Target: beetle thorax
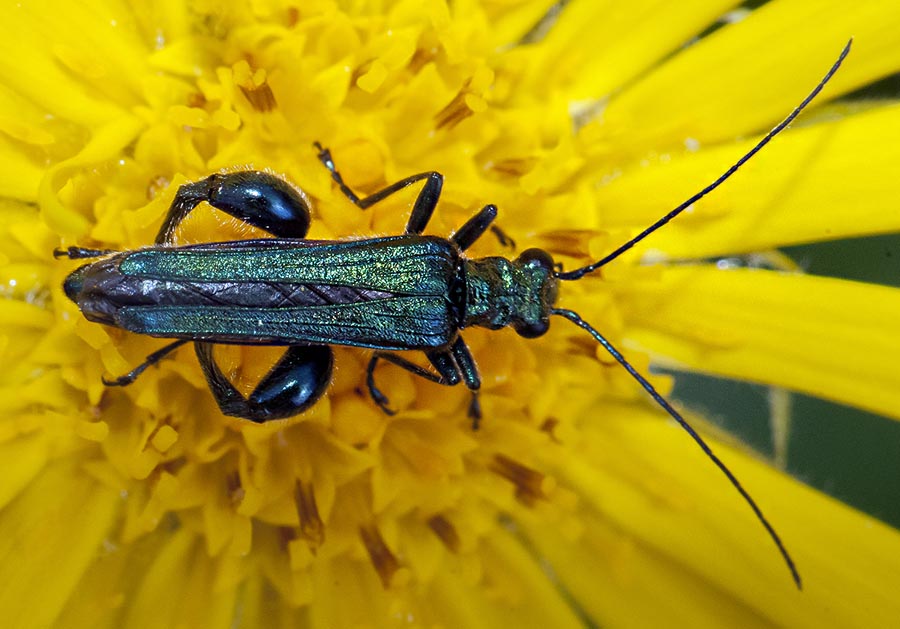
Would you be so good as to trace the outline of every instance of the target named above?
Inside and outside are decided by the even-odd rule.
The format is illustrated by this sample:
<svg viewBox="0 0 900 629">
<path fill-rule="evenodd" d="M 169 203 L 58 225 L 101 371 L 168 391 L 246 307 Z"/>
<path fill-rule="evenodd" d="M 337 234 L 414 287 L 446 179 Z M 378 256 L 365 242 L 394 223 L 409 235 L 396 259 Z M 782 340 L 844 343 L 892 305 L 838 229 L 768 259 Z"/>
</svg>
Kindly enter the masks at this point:
<svg viewBox="0 0 900 629">
<path fill-rule="evenodd" d="M 532 253 L 540 250 L 529 250 L 515 260 L 493 257 L 465 261 L 466 292 L 465 315 L 461 327 L 478 326 L 494 329 L 512 325 L 523 336 L 537 336 L 546 331 L 550 311 L 556 298 L 557 286 L 547 254 L 540 252 L 547 260 L 535 257 Z"/>
</svg>

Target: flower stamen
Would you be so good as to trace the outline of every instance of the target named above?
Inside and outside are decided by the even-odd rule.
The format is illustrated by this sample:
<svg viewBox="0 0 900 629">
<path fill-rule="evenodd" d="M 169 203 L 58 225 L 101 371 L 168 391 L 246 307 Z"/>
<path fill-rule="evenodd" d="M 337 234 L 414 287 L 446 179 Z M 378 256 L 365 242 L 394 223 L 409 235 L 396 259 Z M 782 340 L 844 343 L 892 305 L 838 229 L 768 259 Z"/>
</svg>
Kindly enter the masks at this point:
<svg viewBox="0 0 900 629">
<path fill-rule="evenodd" d="M 537 160 L 531 157 L 518 157 L 516 158 L 508 158 L 495 161 L 489 165 L 491 170 L 496 173 L 506 175 L 513 177 L 520 177 L 529 172 L 534 168 Z"/>
<path fill-rule="evenodd" d="M 240 90 L 254 109 L 260 112 L 268 112 L 274 109 L 277 105 L 274 95 L 268 83 L 265 82 L 257 86 L 251 86 L 239 85 Z"/>
<path fill-rule="evenodd" d="M 503 478 L 513 483 L 516 487 L 515 497 L 523 504 L 530 507 L 538 500 L 547 499 L 546 489 L 548 480 L 545 475 L 503 454 L 495 454 L 493 459 L 488 468 Z"/>
<path fill-rule="evenodd" d="M 295 487 L 294 498 L 299 520 L 299 536 L 309 542 L 310 547 L 313 551 L 323 543 L 325 538 L 325 527 L 318 510 L 313 484 L 297 480 Z"/>
<path fill-rule="evenodd" d="M 442 515 L 435 515 L 428 519 L 427 523 L 429 527 L 437 536 L 448 550 L 453 553 L 458 553 L 460 546 L 460 539 L 457 531 L 453 524 L 448 519 Z"/>
<path fill-rule="evenodd" d="M 235 82 L 247 100 L 256 111 L 264 113 L 274 110 L 277 104 L 273 91 L 268 83 L 265 70 L 261 69 L 253 70 L 246 61 L 236 63 L 233 69 Z"/>
<path fill-rule="evenodd" d="M 557 444 L 561 444 L 562 443 L 556 434 L 556 429 L 560 422 L 556 417 L 548 417 L 541 425 L 539 429 L 543 432 L 547 434 L 552 441 Z"/>
<path fill-rule="evenodd" d="M 359 532 L 370 558 L 372 564 L 378 574 L 384 588 L 389 589 L 393 583 L 395 576 L 402 566 L 399 561 L 386 544 L 380 532 L 374 524 L 360 526 Z"/>
<path fill-rule="evenodd" d="M 470 82 L 467 82 L 448 105 L 447 105 L 435 116 L 436 124 L 436 128 L 440 129 L 445 127 L 452 128 L 473 114 L 474 110 L 470 106 L 470 98 L 472 95 L 469 89 Z"/>
<path fill-rule="evenodd" d="M 228 492 L 232 505 L 237 506 L 242 502 L 245 495 L 245 492 L 242 486 L 240 475 L 236 470 L 226 477 Z"/>
</svg>

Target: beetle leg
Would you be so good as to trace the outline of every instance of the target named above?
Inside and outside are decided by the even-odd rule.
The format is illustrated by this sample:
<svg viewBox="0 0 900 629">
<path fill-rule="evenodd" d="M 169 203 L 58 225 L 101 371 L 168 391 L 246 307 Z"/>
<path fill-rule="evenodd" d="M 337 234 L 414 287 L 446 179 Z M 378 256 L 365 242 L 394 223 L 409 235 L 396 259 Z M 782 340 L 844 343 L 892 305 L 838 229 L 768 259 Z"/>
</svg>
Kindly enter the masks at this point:
<svg viewBox="0 0 900 629">
<path fill-rule="evenodd" d="M 395 354 L 386 352 L 376 352 L 372 357 L 367 368 L 367 385 L 370 395 L 379 407 L 388 415 L 394 415 L 396 411 L 389 408 L 389 400 L 374 383 L 374 371 L 379 360 L 384 360 L 427 380 L 439 384 L 451 385 L 460 382 L 458 378 L 452 383 L 446 381 L 441 375 L 432 373 L 426 369 Z"/>
<path fill-rule="evenodd" d="M 129 372 L 113 380 L 108 380 L 102 377 L 102 382 L 107 386 L 126 386 L 131 384 L 149 367 L 156 364 L 165 357 L 176 349 L 189 341 L 189 339 L 179 339 L 148 355 L 144 362 Z"/>
<path fill-rule="evenodd" d="M 482 416 L 478 392 L 481 386 L 481 382 L 477 367 L 470 351 L 460 335 L 454 343 L 450 350 L 457 365 L 463 381 L 472 394 L 472 398 L 469 407 L 468 414 L 472 422 L 472 429 L 477 430 Z"/>
<path fill-rule="evenodd" d="M 300 190 L 275 175 L 257 171 L 236 171 L 231 173 L 215 174 L 199 181 L 182 185 L 178 190 L 155 240 L 156 244 L 171 244 L 178 225 L 203 201 L 247 223 L 265 230 L 274 235 L 285 238 L 302 238 L 306 236 L 310 221 L 310 210 L 308 201 Z"/>
<path fill-rule="evenodd" d="M 426 352 L 426 356 L 438 373 L 434 373 L 393 353 L 376 352 L 370 361 L 367 370 L 367 387 L 372 398 L 381 409 L 390 416 L 396 413 L 388 406 L 389 400 L 377 387 L 374 382 L 374 371 L 378 361 L 382 359 L 429 381 L 446 386 L 454 386 L 463 381 L 473 394 L 468 413 L 473 422 L 473 429 L 477 429 L 481 414 L 477 393 L 481 383 L 476 366 L 470 352 L 460 336 L 449 350 Z"/>
<path fill-rule="evenodd" d="M 481 237 L 495 219 L 498 212 L 496 205 L 491 204 L 486 206 L 464 223 L 449 239 L 456 244 L 464 251 L 470 247 L 477 239 Z"/>
<path fill-rule="evenodd" d="M 316 141 L 314 145 L 318 152 L 319 159 L 327 169 L 331 172 L 332 178 L 338 185 L 340 190 L 354 205 L 364 210 L 393 194 L 421 180 L 426 180 L 425 184 L 417 197 L 405 231 L 408 234 L 420 234 L 425 228 L 431 217 L 440 197 L 444 177 L 438 172 L 424 172 L 410 176 L 392 184 L 383 189 L 363 198 L 361 198 L 347 186 L 335 165 L 329 150 Z"/>
<path fill-rule="evenodd" d="M 484 207 L 453 234 L 450 238 L 461 250 L 465 251 L 489 229 L 497 238 L 501 246 L 508 247 L 515 249 L 515 241 L 498 227 L 492 224 L 496 218 L 498 211 L 495 205 L 491 204 Z"/>
<path fill-rule="evenodd" d="M 307 409 L 321 397 L 330 382 L 333 362 L 331 349 L 323 345 L 290 346 L 282 357 L 259 383 L 248 398 L 240 393 L 222 372 L 213 357 L 213 343 L 195 342 L 195 349 L 202 369 L 212 392 L 223 414 L 246 419 L 259 423 L 293 416 Z"/>
</svg>

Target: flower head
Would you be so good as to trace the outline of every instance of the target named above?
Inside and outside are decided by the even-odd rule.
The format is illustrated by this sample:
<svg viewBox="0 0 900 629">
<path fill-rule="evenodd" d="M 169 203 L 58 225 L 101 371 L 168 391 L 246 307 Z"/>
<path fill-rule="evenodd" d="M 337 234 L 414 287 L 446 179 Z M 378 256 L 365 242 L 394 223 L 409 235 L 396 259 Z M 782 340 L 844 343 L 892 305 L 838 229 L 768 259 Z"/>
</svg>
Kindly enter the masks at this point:
<svg viewBox="0 0 900 629">
<path fill-rule="evenodd" d="M 895 38 L 900 11 L 878 2 L 848 11 L 844 3 L 777 0 L 687 46 L 735 3 L 557 3 L 398 2 L 392 3 L 171 2 L 151 8 L 99 1 L 88 7 L 19 3 L 0 25 L 0 118 L 3 284 L 2 446 L 7 468 L 0 485 L 0 538 L 6 549 L 0 610 L 11 626 L 476 626 L 660 625 L 882 624 L 895 615 L 897 533 L 787 478 L 733 446 L 721 444 L 722 457 L 760 502 L 800 564 L 808 589 L 797 594 L 753 515 L 692 444 L 582 330 L 558 320 L 541 339 L 523 339 L 510 330 L 463 332 L 482 376 L 482 428 L 471 431 L 466 390 L 427 382 L 395 365 L 380 365 L 375 376 L 399 413 L 388 417 L 366 396 L 366 349 L 336 348 L 334 378 L 324 399 L 296 419 L 259 425 L 222 415 L 192 354 L 185 347 L 125 388 L 108 389 L 101 379 L 130 371 L 163 342 L 86 321 L 61 290 L 70 265 L 49 259 L 57 245 L 129 250 L 150 244 L 179 186 L 221 170 L 252 168 L 280 173 L 314 200 L 311 239 L 336 239 L 400 233 L 415 191 L 397 194 L 363 213 L 338 192 L 312 146 L 329 145 L 345 181 L 360 192 L 374 191 L 415 172 L 438 170 L 446 183 L 428 232 L 446 237 L 487 202 L 500 207 L 498 223 L 519 247 L 542 246 L 571 269 L 603 255 L 713 179 L 805 96 L 851 34 L 856 49 L 815 110 L 713 195 L 600 273 L 562 287 L 559 301 L 604 331 L 645 375 L 650 356 L 702 371 L 803 391 L 897 417 L 899 389 L 886 363 L 896 350 L 900 295 L 893 289 L 761 269 L 726 269 L 700 260 L 794 243 L 896 230 L 900 221 L 875 200 L 891 197 L 895 183 L 868 163 L 891 163 L 900 111 L 894 104 L 844 106 L 834 99 L 900 68 Z M 181 242 L 244 239 L 260 233 L 206 207 L 192 214 L 178 234 Z M 259 380 L 283 349 L 225 346 L 216 359 L 242 387 Z M 470 256 L 513 255 L 487 235 L 471 247 Z M 651 378 L 665 392 L 666 377 Z"/>
</svg>

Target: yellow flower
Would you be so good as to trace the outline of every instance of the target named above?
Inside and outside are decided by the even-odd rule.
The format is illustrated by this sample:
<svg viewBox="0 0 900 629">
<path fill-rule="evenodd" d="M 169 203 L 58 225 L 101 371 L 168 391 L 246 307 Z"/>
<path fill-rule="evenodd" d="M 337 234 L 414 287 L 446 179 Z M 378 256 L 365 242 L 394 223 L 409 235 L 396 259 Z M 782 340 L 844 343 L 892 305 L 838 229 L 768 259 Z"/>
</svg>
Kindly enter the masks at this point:
<svg viewBox="0 0 900 629">
<path fill-rule="evenodd" d="M 324 399 L 295 420 L 259 425 L 221 415 L 192 354 L 183 349 L 125 389 L 104 388 L 101 377 L 126 373 L 162 342 L 89 323 L 62 294 L 63 277 L 75 266 L 49 258 L 57 245 L 129 249 L 150 243 L 178 186 L 224 168 L 251 167 L 283 173 L 316 201 L 311 239 L 399 233 L 413 192 L 361 212 L 338 193 L 311 146 L 317 140 L 329 146 L 353 189 L 369 192 L 414 172 L 437 170 L 447 178 L 429 233 L 448 235 L 486 202 L 500 206 L 499 224 L 522 247 L 543 246 L 571 268 L 606 253 L 714 178 L 805 95 L 851 35 L 855 50 L 812 110 L 716 193 L 596 276 L 563 286 L 560 300 L 600 328 L 647 374 L 648 355 L 692 369 L 805 392 L 898 418 L 900 387 L 891 362 L 900 351 L 900 291 L 884 287 L 761 269 L 725 269 L 701 260 L 797 243 L 899 230 L 896 176 L 900 108 L 893 102 L 840 104 L 833 99 L 900 69 L 900 9 L 886 2 L 774 0 L 709 34 L 712 25 L 736 2 L 364 2 L 241 0 L 145 3 L 47 1 L 9 5 L 0 24 L 0 227 L 2 354 L 0 517 L 0 616 L 9 627 L 64 627 L 887 626 L 899 616 L 900 535 L 890 528 L 802 485 L 731 445 L 716 448 L 762 506 L 790 548 L 806 582 L 799 593 L 757 520 L 696 447 L 582 331 L 558 319 L 545 337 L 527 341 L 509 330 L 464 332 L 484 380 L 482 430 L 470 431 L 465 390 L 438 387 L 388 364 L 375 374 L 399 413 L 388 418 L 365 395 L 366 350 L 338 349 L 333 383 Z M 250 229 L 209 210 L 188 220 L 184 241 L 246 238 Z M 226 347 L 219 358 L 251 382 L 270 367 L 277 350 Z M 487 235 L 472 248 L 473 257 L 509 253 Z"/>
</svg>

